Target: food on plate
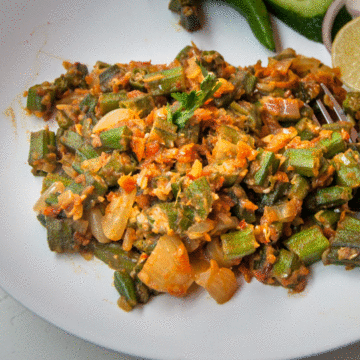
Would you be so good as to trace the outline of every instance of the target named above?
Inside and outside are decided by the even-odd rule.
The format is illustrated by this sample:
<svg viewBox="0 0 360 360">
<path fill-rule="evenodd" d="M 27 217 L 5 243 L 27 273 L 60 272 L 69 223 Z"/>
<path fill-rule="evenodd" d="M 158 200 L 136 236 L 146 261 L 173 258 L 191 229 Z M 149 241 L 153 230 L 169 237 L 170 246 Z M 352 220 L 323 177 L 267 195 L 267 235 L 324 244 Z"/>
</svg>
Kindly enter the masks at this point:
<svg viewBox="0 0 360 360">
<path fill-rule="evenodd" d="M 159 293 L 184 297 L 195 284 L 202 287 L 220 304 L 227 302 L 238 289 L 238 277 L 243 276 L 248 283 L 254 278 L 265 284 L 281 286 L 297 293 L 305 288 L 312 264 L 321 260 L 326 264 L 341 264 L 350 268 L 360 264 L 360 224 L 350 207 L 360 185 L 360 162 L 357 144 L 350 142 L 351 121 L 320 125 L 315 120 L 316 100 L 321 99 L 330 109 L 333 105 L 319 84 L 324 82 L 341 104 L 344 100 L 350 121 L 357 115 L 356 95 L 349 96 L 339 80 L 339 71 L 288 49 L 270 58 L 267 67 L 260 62 L 246 67 L 236 67 L 226 62 L 218 52 L 202 50 L 193 45 L 184 48 L 169 65 L 132 61 L 127 64 L 97 62 L 90 73 L 84 64 L 64 62 L 66 73 L 52 81 L 32 86 L 27 93 L 27 107 L 29 112 L 45 119 L 55 118 L 59 128 L 54 132 L 47 128 L 31 133 L 29 159 L 33 174 L 44 177 L 41 194 L 34 207 L 40 222 L 45 226 L 50 250 L 60 253 L 77 252 L 94 255 L 115 270 L 114 284 L 120 295 L 119 306 L 128 311 Z"/>
<path fill-rule="evenodd" d="M 341 78 L 345 85 L 354 90 L 360 91 L 360 59 L 359 55 L 360 47 L 360 17 L 354 19 L 344 26 L 338 33 L 335 38 L 331 49 L 332 61 L 333 66 L 339 67 L 341 71 Z"/>
</svg>

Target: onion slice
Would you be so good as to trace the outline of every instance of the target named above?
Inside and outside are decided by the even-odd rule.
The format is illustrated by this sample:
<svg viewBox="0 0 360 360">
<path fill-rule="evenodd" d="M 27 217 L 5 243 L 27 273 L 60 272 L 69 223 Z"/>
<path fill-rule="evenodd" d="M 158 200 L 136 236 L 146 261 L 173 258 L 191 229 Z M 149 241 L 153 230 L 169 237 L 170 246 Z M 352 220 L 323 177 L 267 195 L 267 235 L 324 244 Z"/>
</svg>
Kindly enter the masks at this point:
<svg viewBox="0 0 360 360">
<path fill-rule="evenodd" d="M 132 207 L 135 200 L 136 192 L 136 188 L 132 192 L 126 193 L 125 191 L 112 193 L 110 202 L 106 208 L 104 216 L 102 220 L 102 229 L 106 237 L 111 240 L 116 241 L 121 239 L 125 230 L 127 223 L 132 211 Z"/>
<path fill-rule="evenodd" d="M 175 296 L 185 296 L 189 287 L 193 283 L 192 272 L 187 251 L 184 245 L 178 236 L 173 236 L 165 235 L 159 239 L 156 246 L 147 260 L 144 266 L 138 275 L 139 279 L 149 287 L 160 292 L 166 292 Z"/>
</svg>

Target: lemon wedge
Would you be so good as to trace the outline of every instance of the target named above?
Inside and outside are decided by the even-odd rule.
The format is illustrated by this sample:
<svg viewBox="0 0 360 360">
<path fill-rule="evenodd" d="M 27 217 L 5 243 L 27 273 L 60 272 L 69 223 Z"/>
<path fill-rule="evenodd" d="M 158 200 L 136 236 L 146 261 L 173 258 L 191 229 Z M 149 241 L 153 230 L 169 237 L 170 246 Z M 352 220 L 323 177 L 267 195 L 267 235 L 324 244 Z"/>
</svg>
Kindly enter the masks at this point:
<svg viewBox="0 0 360 360">
<path fill-rule="evenodd" d="M 353 90 L 360 91 L 360 17 L 357 17 L 345 25 L 336 35 L 332 46 L 331 53 L 333 67 L 339 67 L 341 71 L 341 78 L 345 85 Z"/>
</svg>

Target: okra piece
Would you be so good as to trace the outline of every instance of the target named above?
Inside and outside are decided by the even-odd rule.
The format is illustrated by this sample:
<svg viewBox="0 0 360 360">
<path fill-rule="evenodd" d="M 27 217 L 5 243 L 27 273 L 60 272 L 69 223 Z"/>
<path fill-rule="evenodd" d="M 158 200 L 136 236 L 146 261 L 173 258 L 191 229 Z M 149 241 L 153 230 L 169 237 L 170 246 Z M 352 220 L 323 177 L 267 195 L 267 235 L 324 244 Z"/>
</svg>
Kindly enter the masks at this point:
<svg viewBox="0 0 360 360">
<path fill-rule="evenodd" d="M 191 182 L 185 191 L 185 195 L 188 200 L 195 211 L 196 216 L 200 218 L 201 220 L 205 220 L 210 212 L 213 202 L 213 198 L 210 186 L 208 180 L 203 176 Z"/>
<path fill-rule="evenodd" d="M 95 115 L 95 109 L 97 105 L 98 101 L 98 97 L 93 95 L 89 93 L 89 94 L 86 95 L 79 105 L 80 110 L 85 113 L 85 114 L 87 118 L 91 118 L 96 124 L 97 120 L 97 119 Z"/>
<path fill-rule="evenodd" d="M 290 197 L 288 198 L 296 198 L 300 200 L 303 200 L 308 195 L 310 188 L 310 186 L 306 178 L 298 174 L 295 174 L 291 180 L 290 182 L 291 184 L 288 196 Z"/>
<path fill-rule="evenodd" d="M 352 189 L 349 187 L 339 186 L 334 186 L 328 187 L 326 188 L 318 189 L 313 193 L 310 194 L 306 199 L 304 203 L 305 207 L 310 210 L 314 211 L 320 209 L 325 209 L 337 207 L 342 205 L 346 203 L 352 199 Z"/>
<path fill-rule="evenodd" d="M 146 117 L 155 107 L 155 104 L 152 96 L 145 94 L 144 95 L 140 95 L 136 97 L 127 99 L 126 100 L 122 100 L 118 103 L 120 108 L 125 108 L 134 110 L 138 114 L 140 118 Z"/>
<path fill-rule="evenodd" d="M 43 179 L 41 192 L 43 192 L 49 188 L 50 186 L 56 182 L 61 182 L 63 183 L 65 187 L 69 185 L 73 182 L 73 179 L 70 178 L 66 176 L 60 175 L 56 173 L 48 173 Z"/>
<path fill-rule="evenodd" d="M 286 279 L 290 277 L 293 271 L 299 269 L 301 265 L 300 259 L 296 253 L 284 249 L 280 249 L 279 254 L 275 263 L 272 269 L 272 276 L 281 283 Z"/>
<path fill-rule="evenodd" d="M 219 137 L 223 139 L 232 143 L 233 144 L 237 144 L 239 141 L 241 137 L 239 130 L 236 129 L 230 126 L 223 124 L 221 125 L 220 125 L 217 132 L 218 132 Z"/>
<path fill-rule="evenodd" d="M 120 101 L 128 99 L 125 91 L 120 91 L 116 93 L 111 92 L 107 93 L 103 93 L 99 96 L 98 105 L 99 110 L 101 115 L 105 115 L 107 113 L 120 107 Z"/>
<path fill-rule="evenodd" d="M 320 127 L 311 120 L 312 119 L 306 118 L 302 118 L 295 126 L 296 129 L 302 141 L 307 140 L 311 140 L 317 136 L 319 135 Z"/>
<path fill-rule="evenodd" d="M 338 185 L 351 187 L 352 189 L 360 187 L 360 168 L 359 153 L 349 148 L 345 153 L 341 153 L 337 155 L 333 158 L 333 163 L 336 170 L 336 182 Z"/>
<path fill-rule="evenodd" d="M 100 87 L 101 91 L 103 92 L 107 92 L 112 91 L 112 89 L 111 80 L 112 80 L 122 72 L 122 69 L 116 64 L 113 65 L 108 67 L 99 75 Z"/>
<path fill-rule="evenodd" d="M 56 114 L 56 121 L 61 129 L 68 129 L 72 124 L 73 126 L 74 122 L 68 115 L 65 111 L 59 110 L 58 110 Z"/>
<path fill-rule="evenodd" d="M 58 253 L 71 252 L 75 252 L 79 250 L 79 245 L 75 241 L 73 236 L 74 232 L 72 226 L 73 220 L 69 219 L 59 219 L 51 217 L 46 216 L 47 241 L 49 246 L 50 250 Z"/>
<path fill-rule="evenodd" d="M 323 234 L 319 226 L 314 226 L 307 229 L 301 231 L 293 235 L 288 239 L 284 241 L 284 245 L 291 251 L 298 255 L 305 265 L 310 265 L 320 260 L 322 254 L 330 245 L 329 241 Z"/>
<path fill-rule="evenodd" d="M 217 141 L 212 152 L 213 157 L 215 162 L 218 164 L 220 164 L 228 159 L 233 159 L 237 156 L 238 150 L 237 146 L 231 142 L 220 137 Z"/>
<path fill-rule="evenodd" d="M 179 210 L 174 201 L 170 203 L 161 203 L 153 205 L 147 212 L 147 216 L 150 224 L 154 233 L 167 233 L 171 229 L 176 230 L 176 224 L 178 217 Z M 161 219 L 161 222 L 158 220 Z"/>
<path fill-rule="evenodd" d="M 231 93 L 224 94 L 220 97 L 214 99 L 214 104 L 218 107 L 227 107 L 234 100 L 240 97 L 244 94 L 247 95 L 251 95 L 255 88 L 257 81 L 257 77 L 247 70 L 239 69 L 236 73 L 230 77 L 229 82 L 234 85 L 234 89 Z"/>
<path fill-rule="evenodd" d="M 249 102 L 243 101 L 238 102 L 234 101 L 229 105 L 229 110 L 236 115 L 240 117 L 243 124 L 243 129 L 249 129 L 257 134 L 261 130 L 262 122 L 260 115 L 258 106 Z"/>
<path fill-rule="evenodd" d="M 85 78 L 88 74 L 88 70 L 86 65 L 77 62 L 73 64 L 65 63 L 64 61 L 64 65 L 67 71 L 59 77 L 54 80 L 54 85 L 56 92 L 56 97 L 59 98 L 69 89 L 82 88 L 87 88 L 87 84 Z"/>
<path fill-rule="evenodd" d="M 320 140 L 317 146 L 317 147 L 323 151 L 323 153 L 324 157 L 329 159 L 334 157 L 337 154 L 346 150 L 346 144 L 342 137 L 341 133 L 335 131 L 331 134 L 331 138 L 327 138 Z"/>
<path fill-rule="evenodd" d="M 345 112 L 354 118 L 356 114 L 360 114 L 360 92 L 348 92 L 346 95 L 345 99 L 342 104 Z"/>
<path fill-rule="evenodd" d="M 183 66 L 177 67 L 156 72 L 145 75 L 144 78 L 145 85 L 151 95 L 155 96 L 162 95 L 169 95 L 173 92 L 180 92 L 185 91 L 185 79 Z"/>
<path fill-rule="evenodd" d="M 327 254 L 323 257 L 323 261 L 325 265 L 333 264 L 334 265 L 342 265 L 352 267 L 356 266 L 360 266 L 360 250 L 355 248 L 344 247 L 340 247 L 332 246 L 329 250 L 324 253 Z"/>
<path fill-rule="evenodd" d="M 27 98 L 27 109 L 32 111 L 43 112 L 49 113 L 51 109 L 54 104 L 55 100 L 55 92 L 54 87 L 50 84 L 45 82 L 45 83 L 37 85 L 32 86 L 28 91 Z"/>
<path fill-rule="evenodd" d="M 135 290 L 137 299 L 139 303 L 144 304 L 148 302 L 150 298 L 150 290 L 144 283 L 143 284 L 137 276 L 134 280 L 135 286 Z"/>
<path fill-rule="evenodd" d="M 81 147 L 83 145 L 84 141 L 83 137 L 77 133 L 71 130 L 66 130 L 60 138 L 60 142 L 67 147 L 72 150 L 75 151 Z"/>
<path fill-rule="evenodd" d="M 117 184 L 117 180 L 123 175 L 126 175 L 135 172 L 137 165 L 136 161 L 130 157 L 127 153 L 121 153 L 116 150 L 111 153 L 111 157 L 109 161 L 98 171 L 98 175 L 103 178 L 108 186 L 114 186 Z"/>
<path fill-rule="evenodd" d="M 231 210 L 233 214 L 234 215 L 240 220 L 245 220 L 246 223 L 251 224 L 255 222 L 256 220 L 255 210 L 252 209 L 250 210 L 245 207 L 245 204 L 248 199 L 247 195 L 243 188 L 239 185 L 235 185 L 230 188 L 229 188 L 227 193 L 230 197 L 235 203 L 235 207 L 234 205 Z"/>
<path fill-rule="evenodd" d="M 157 235 L 158 236 L 153 236 L 146 238 L 138 238 L 133 244 L 134 247 L 141 252 L 150 255 L 151 253 L 154 249 L 157 243 L 159 236 Z"/>
<path fill-rule="evenodd" d="M 354 125 L 352 122 L 348 121 L 336 121 L 336 122 L 328 124 L 323 124 L 322 127 L 323 129 L 328 130 L 341 132 L 343 130 L 350 134 L 351 130 Z"/>
<path fill-rule="evenodd" d="M 115 271 L 114 276 L 114 284 L 116 289 L 120 295 L 129 307 L 132 308 L 137 305 L 137 299 L 135 285 L 133 278 L 125 271 Z M 122 309 L 126 310 L 128 309 L 124 308 Z"/>
<path fill-rule="evenodd" d="M 85 179 L 85 184 L 81 183 L 78 183 L 74 180 L 66 187 L 64 191 L 70 190 L 73 194 L 81 195 L 86 188 L 92 186 L 93 188 L 92 193 L 88 194 L 86 198 L 83 202 L 83 205 L 85 210 L 89 209 L 92 205 L 92 203 L 97 201 L 99 196 L 104 196 L 108 188 L 104 180 L 98 176 L 94 177 L 88 173 L 84 173 Z"/>
<path fill-rule="evenodd" d="M 275 204 L 275 203 L 286 195 L 287 191 L 289 188 L 290 184 L 285 182 L 278 182 L 275 186 L 273 191 L 270 192 L 263 195 L 261 201 L 261 205 L 262 207 L 267 206 L 271 206 Z"/>
<path fill-rule="evenodd" d="M 195 218 L 195 213 L 194 209 L 189 206 L 184 206 L 179 214 L 179 218 L 178 222 L 179 226 L 179 229 L 184 232 L 184 231 L 188 230 L 189 227 L 194 224 Z"/>
<path fill-rule="evenodd" d="M 261 151 L 262 149 L 258 150 L 260 151 L 259 156 L 258 154 L 257 159 L 259 162 L 259 169 L 255 172 L 254 177 L 254 184 L 258 186 L 260 186 L 264 185 L 265 181 L 269 175 L 270 175 L 277 170 L 275 169 L 277 164 L 278 166 L 277 160 L 274 153 L 270 151 L 265 150 Z"/>
<path fill-rule="evenodd" d="M 100 138 L 102 145 L 106 148 L 113 149 L 117 149 L 120 151 L 127 151 L 129 148 L 132 135 L 132 131 L 125 125 L 120 127 L 107 130 L 100 133 Z"/>
<path fill-rule="evenodd" d="M 332 241 L 332 246 L 343 247 L 360 248 L 360 220 L 348 215 L 343 219 L 343 220 L 339 222 L 334 239 Z"/>
<path fill-rule="evenodd" d="M 335 235 L 331 242 L 331 247 L 327 253 L 323 260 L 325 264 L 345 265 L 350 266 L 360 266 L 360 220 L 351 216 L 347 215 L 343 220 L 339 222 Z"/>
<path fill-rule="evenodd" d="M 251 224 L 244 229 L 237 231 L 227 233 L 220 236 L 222 243 L 222 247 L 224 254 L 225 260 L 231 260 L 238 259 L 251 254 L 255 252 L 259 245 L 256 241 L 254 232 L 254 228 Z"/>
<path fill-rule="evenodd" d="M 30 147 L 28 159 L 28 163 L 32 168 L 32 173 L 37 176 L 45 175 L 54 171 L 56 167 L 56 146 L 55 133 L 46 129 L 35 132 L 32 132 L 30 138 Z"/>
<path fill-rule="evenodd" d="M 164 118 L 156 117 L 154 121 L 153 126 L 150 133 L 149 138 L 150 141 L 157 141 L 167 147 L 173 147 L 174 143 L 174 142 L 177 138 L 177 126 L 169 122 L 165 119 Z"/>
<path fill-rule="evenodd" d="M 320 210 L 314 215 L 315 221 L 316 221 L 318 225 L 324 228 L 335 228 L 335 226 L 338 222 L 340 219 L 340 211 L 332 210 Z"/>
<path fill-rule="evenodd" d="M 177 138 L 175 142 L 175 145 L 180 148 L 182 145 L 189 144 L 193 143 L 196 144 L 199 142 L 200 129 L 200 124 L 197 124 L 191 125 L 188 123 L 182 128 L 178 129 L 177 136 Z"/>
<path fill-rule="evenodd" d="M 99 154 L 90 144 L 86 143 L 84 143 L 76 150 L 76 154 L 77 154 L 84 160 L 96 158 L 100 155 Z"/>
<path fill-rule="evenodd" d="M 288 149 L 284 154 L 288 159 L 288 166 L 293 167 L 295 172 L 303 176 L 310 177 L 316 177 L 319 173 L 321 162 L 322 152 L 317 149 Z"/>
<path fill-rule="evenodd" d="M 98 153 L 90 144 L 84 143 L 75 151 L 75 156 L 74 160 L 72 164 L 73 169 L 81 175 L 84 171 L 81 166 L 82 162 L 85 160 L 96 158 L 100 155 Z"/>
<path fill-rule="evenodd" d="M 196 6 L 183 6 L 181 7 L 180 16 L 180 25 L 188 31 L 191 32 L 198 30 L 201 26 L 199 18 L 197 13 L 197 9 Z"/>
<path fill-rule="evenodd" d="M 223 56 L 218 52 L 213 50 L 208 51 L 204 50 L 203 52 L 202 50 L 199 59 L 199 64 L 209 72 L 213 72 L 216 76 L 217 77 L 223 77 L 223 70 L 227 65 L 225 61 Z"/>
<path fill-rule="evenodd" d="M 184 65 L 184 62 L 189 58 L 191 53 L 193 49 L 193 47 L 189 45 L 187 45 L 179 52 L 175 58 L 177 60 L 183 65 Z M 174 0 L 176 1 L 178 0 Z"/>
<path fill-rule="evenodd" d="M 132 70 L 130 80 L 129 78 L 129 83 L 131 86 L 133 88 L 137 90 L 144 91 L 142 92 L 146 91 L 145 85 L 143 79 L 144 76 L 149 72 L 147 68 L 146 67 L 142 67 L 140 68 L 136 68 Z"/>
<path fill-rule="evenodd" d="M 104 262 L 111 268 L 115 270 L 125 270 L 129 275 L 136 265 L 139 259 L 139 254 L 133 251 L 124 251 L 122 248 L 122 244 L 118 242 L 113 242 L 106 244 L 95 242 L 93 251 L 95 256 L 100 260 Z"/>
</svg>

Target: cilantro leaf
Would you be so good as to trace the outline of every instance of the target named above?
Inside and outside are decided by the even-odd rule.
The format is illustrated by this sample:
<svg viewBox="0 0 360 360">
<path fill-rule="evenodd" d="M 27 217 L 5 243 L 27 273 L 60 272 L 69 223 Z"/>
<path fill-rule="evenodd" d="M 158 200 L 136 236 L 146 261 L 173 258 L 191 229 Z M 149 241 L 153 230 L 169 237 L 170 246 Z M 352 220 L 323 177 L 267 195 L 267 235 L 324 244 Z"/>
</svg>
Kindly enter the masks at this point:
<svg viewBox="0 0 360 360">
<path fill-rule="evenodd" d="M 194 90 L 189 93 L 172 93 L 171 95 L 174 99 L 178 101 L 180 105 L 178 109 L 173 112 L 168 111 L 168 116 L 167 120 L 175 124 L 180 128 L 183 128 L 191 117 L 194 115 L 195 110 L 202 106 L 206 101 L 212 97 L 215 92 L 221 85 L 218 81 L 215 75 L 207 73 L 203 81 L 201 82 L 199 91 Z"/>
</svg>

